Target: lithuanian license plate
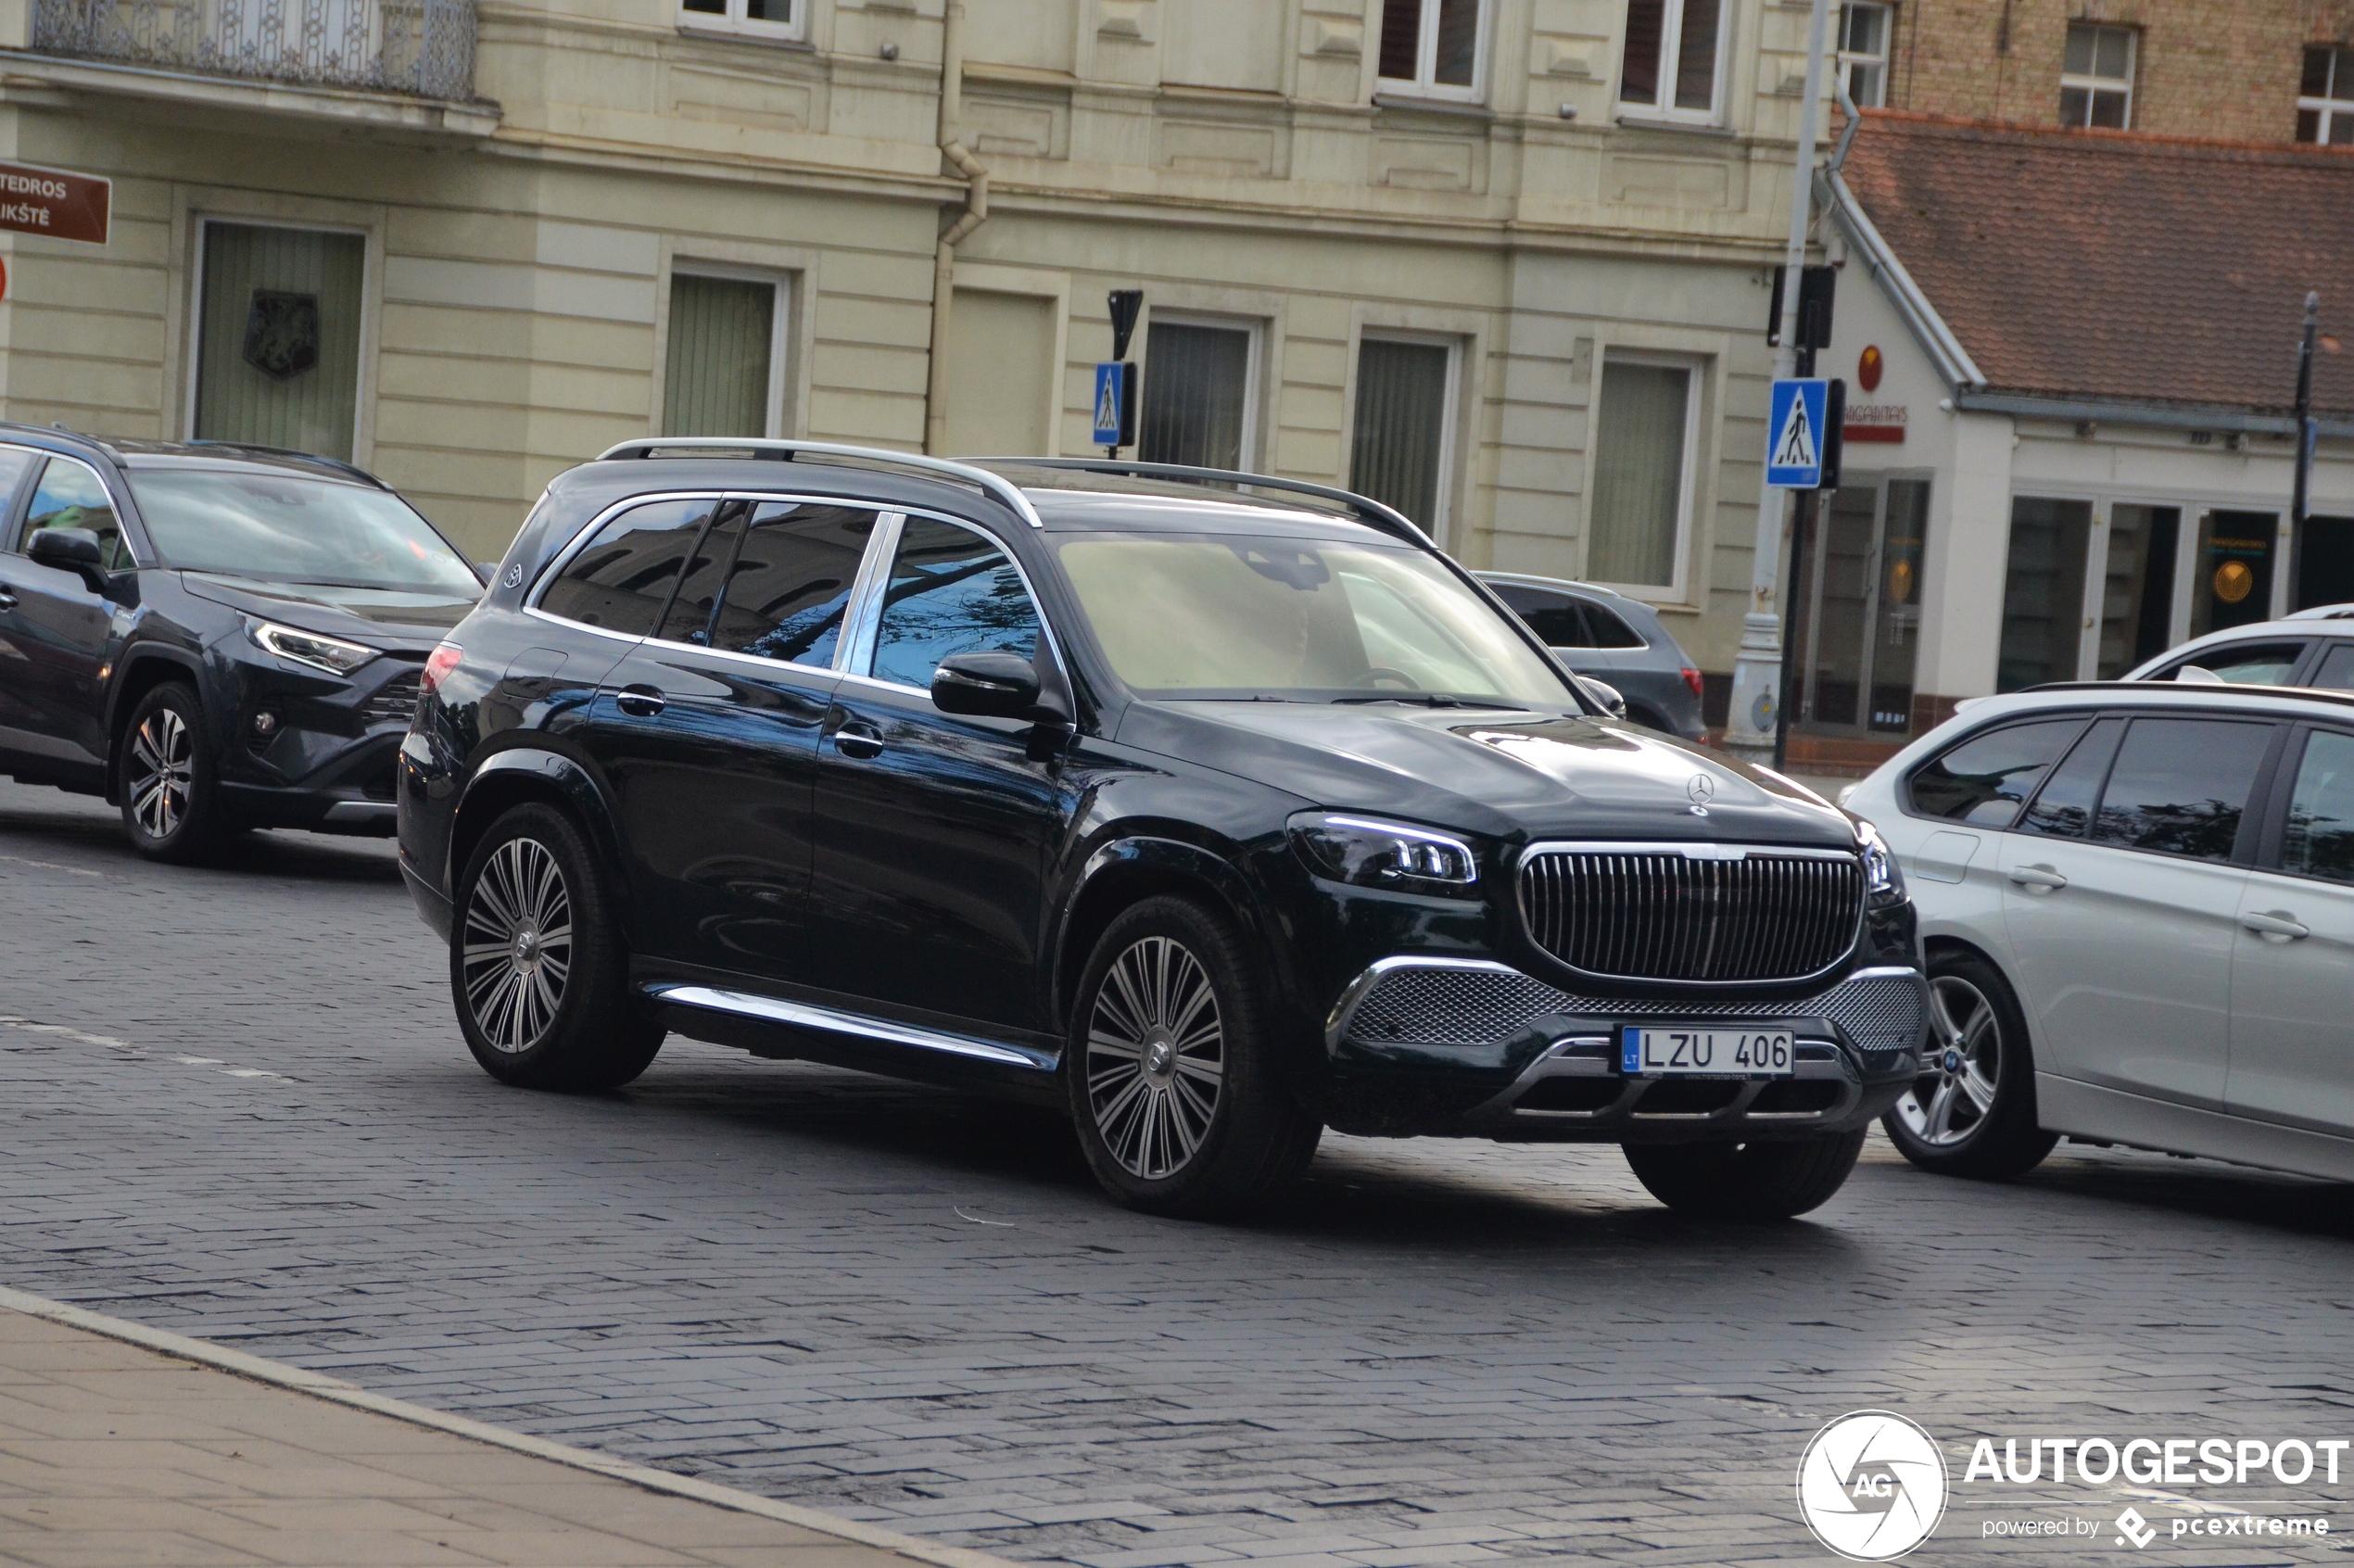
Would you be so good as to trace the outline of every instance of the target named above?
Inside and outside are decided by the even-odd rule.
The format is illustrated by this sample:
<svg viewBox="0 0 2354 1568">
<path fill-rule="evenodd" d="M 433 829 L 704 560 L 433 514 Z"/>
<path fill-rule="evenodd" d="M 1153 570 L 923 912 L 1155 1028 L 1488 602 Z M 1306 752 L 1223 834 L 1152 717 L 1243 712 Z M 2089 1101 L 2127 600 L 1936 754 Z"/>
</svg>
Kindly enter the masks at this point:
<svg viewBox="0 0 2354 1568">
<path fill-rule="evenodd" d="M 1624 1075 L 1647 1077 L 1698 1076 L 1754 1078 L 1788 1076 L 1792 1072 L 1793 1035 L 1786 1031 L 1758 1031 L 1669 1025 L 1624 1028 L 1621 1038 L 1621 1065 Z"/>
</svg>

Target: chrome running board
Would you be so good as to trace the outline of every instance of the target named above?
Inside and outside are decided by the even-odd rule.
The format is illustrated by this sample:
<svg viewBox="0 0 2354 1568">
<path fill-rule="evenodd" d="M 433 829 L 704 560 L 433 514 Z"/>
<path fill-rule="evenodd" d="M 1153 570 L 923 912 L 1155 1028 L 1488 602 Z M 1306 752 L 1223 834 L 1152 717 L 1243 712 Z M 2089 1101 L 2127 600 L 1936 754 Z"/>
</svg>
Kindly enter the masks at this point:
<svg viewBox="0 0 2354 1568">
<path fill-rule="evenodd" d="M 1058 1063 L 1055 1056 L 985 1040 L 794 1001 L 699 985 L 664 983 L 644 987 L 644 993 L 656 1003 L 730 1015 L 734 1017 L 928 1051 L 1035 1071 L 1052 1072 Z"/>
</svg>

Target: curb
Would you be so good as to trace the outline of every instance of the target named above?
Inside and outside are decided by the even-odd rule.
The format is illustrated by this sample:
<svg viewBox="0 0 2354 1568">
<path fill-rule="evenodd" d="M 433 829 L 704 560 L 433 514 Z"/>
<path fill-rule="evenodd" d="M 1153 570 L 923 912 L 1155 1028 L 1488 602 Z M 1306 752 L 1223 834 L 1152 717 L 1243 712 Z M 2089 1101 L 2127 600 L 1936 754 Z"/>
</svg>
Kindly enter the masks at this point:
<svg viewBox="0 0 2354 1568">
<path fill-rule="evenodd" d="M 971 1549 L 943 1545 L 695 1478 L 677 1475 L 375 1394 L 341 1380 L 0 1286 L 0 1309 L 129 1344 L 260 1383 L 625 1482 L 649 1491 L 683 1498 L 792 1525 L 943 1568 L 1019 1568 L 1008 1561 Z"/>
</svg>

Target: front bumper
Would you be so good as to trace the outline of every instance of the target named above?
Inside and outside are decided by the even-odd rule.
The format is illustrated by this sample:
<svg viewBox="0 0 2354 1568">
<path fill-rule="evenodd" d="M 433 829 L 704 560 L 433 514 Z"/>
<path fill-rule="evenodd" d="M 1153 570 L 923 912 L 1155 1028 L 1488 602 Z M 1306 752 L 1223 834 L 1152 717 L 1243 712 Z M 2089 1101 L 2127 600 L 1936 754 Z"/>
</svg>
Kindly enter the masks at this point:
<svg viewBox="0 0 2354 1568">
<path fill-rule="evenodd" d="M 1850 1131 L 1881 1115 L 1916 1076 L 1929 1013 L 1926 980 L 1905 965 L 1862 968 L 1815 996 L 1792 1002 L 1742 1003 L 1588 997 L 1565 993 L 1504 964 L 1487 960 L 1392 957 L 1369 966 L 1345 991 L 1327 1020 L 1326 1119 L 1344 1132 L 1449 1133 L 1512 1139 L 1652 1143 L 1785 1138 Z M 1787 1080 L 1626 1078 L 1617 1069 L 1615 1042 L 1621 1023 L 1670 1018 L 1789 1029 L 1796 1038 L 1794 1071 Z"/>
</svg>

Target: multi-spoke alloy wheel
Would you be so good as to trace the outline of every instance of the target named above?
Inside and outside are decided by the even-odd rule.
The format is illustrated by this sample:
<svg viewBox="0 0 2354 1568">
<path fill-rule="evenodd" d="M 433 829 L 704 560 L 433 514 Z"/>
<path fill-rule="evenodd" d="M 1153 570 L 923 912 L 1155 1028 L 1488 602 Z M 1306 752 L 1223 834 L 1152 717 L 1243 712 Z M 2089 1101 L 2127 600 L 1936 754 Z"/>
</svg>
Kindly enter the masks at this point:
<svg viewBox="0 0 2354 1568">
<path fill-rule="evenodd" d="M 466 1000 L 478 1028 L 494 1049 L 511 1055 L 526 1051 L 545 1034 L 561 1006 L 571 969 L 573 948 L 571 898 L 555 855 L 537 840 L 518 836 L 496 846 L 476 879 L 466 912 L 462 966 Z"/>
<path fill-rule="evenodd" d="M 1941 975 L 1930 983 L 1930 1036 L 1924 1048 L 1922 1074 L 1894 1108 L 1911 1132 L 1931 1148 L 1954 1146 L 1967 1141 L 1993 1111 L 2003 1076 L 2003 1031 L 1993 1003 L 1977 985 L 1960 975 Z"/>
<path fill-rule="evenodd" d="M 1930 969 L 1930 1017 L 1918 1076 L 1882 1119 L 1890 1139 L 1912 1164 L 1938 1173 L 1999 1181 L 2023 1173 L 2041 1160 L 2057 1140 L 2039 1127 L 2029 1029 L 2015 993 L 1993 962 L 1975 953 L 1950 951 L 1933 955 Z"/>
<path fill-rule="evenodd" d="M 1133 1176 L 1156 1181 L 1174 1173 L 1193 1157 L 1214 1121 L 1224 1079 L 1224 1040 L 1218 1003 L 1203 967 L 1191 952 L 1169 937 L 1156 935 L 1136 942 L 1115 960 L 1097 996 L 1089 1025 L 1086 1065 L 1089 1098 L 1097 1128 L 1114 1157 Z"/>
<path fill-rule="evenodd" d="M 151 711 L 133 731 L 126 773 L 129 809 L 141 828 L 153 839 L 167 840 L 178 831 L 189 808 L 194 778 L 194 740 L 181 714 L 167 706 Z"/>
</svg>

